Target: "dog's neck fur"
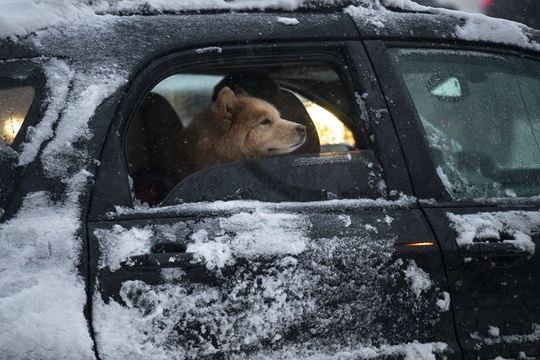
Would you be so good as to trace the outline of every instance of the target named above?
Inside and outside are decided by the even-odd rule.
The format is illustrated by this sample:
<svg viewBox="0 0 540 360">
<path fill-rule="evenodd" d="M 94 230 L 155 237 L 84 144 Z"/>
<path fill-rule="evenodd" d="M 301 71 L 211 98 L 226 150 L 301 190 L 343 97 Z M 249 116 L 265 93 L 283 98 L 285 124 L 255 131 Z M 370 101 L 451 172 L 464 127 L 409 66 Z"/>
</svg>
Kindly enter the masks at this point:
<svg viewBox="0 0 540 360">
<path fill-rule="evenodd" d="M 195 118 L 193 122 L 203 121 L 208 122 L 208 119 L 212 119 L 211 127 L 207 125 L 200 127 L 195 125 L 187 128 L 185 133 L 186 137 L 198 142 L 198 153 L 196 156 L 198 163 L 209 165 L 207 167 L 238 160 L 246 160 L 253 158 L 230 146 L 226 146 L 227 142 L 238 141 L 231 136 L 231 131 L 235 124 L 233 123 L 227 126 L 216 111 L 208 106 L 204 111 Z M 223 151 L 224 146 L 228 148 L 228 151 Z M 191 127 L 194 131 L 189 131 Z"/>
</svg>

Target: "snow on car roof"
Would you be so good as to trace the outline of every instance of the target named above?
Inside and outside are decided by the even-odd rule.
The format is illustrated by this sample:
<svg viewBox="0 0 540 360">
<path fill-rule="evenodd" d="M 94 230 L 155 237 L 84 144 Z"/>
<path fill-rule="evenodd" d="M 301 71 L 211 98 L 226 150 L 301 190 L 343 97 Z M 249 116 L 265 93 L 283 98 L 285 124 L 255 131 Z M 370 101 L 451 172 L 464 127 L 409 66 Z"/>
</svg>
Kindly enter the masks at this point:
<svg viewBox="0 0 540 360">
<path fill-rule="evenodd" d="M 482 14 L 476 14 L 440 8 L 434 8 L 420 5 L 408 0 L 389 0 L 381 1 L 384 5 L 375 0 L 369 6 L 349 6 L 344 9 L 357 23 L 368 22 L 376 34 L 389 33 L 388 28 L 399 28 L 399 25 L 405 23 L 408 29 L 402 29 L 401 33 L 407 36 L 407 30 L 411 32 L 410 23 L 405 21 L 406 14 L 389 10 L 390 9 L 400 9 L 406 12 L 420 12 L 424 19 L 414 19 L 412 23 L 421 26 L 435 26 L 436 35 L 440 38 L 447 37 L 442 31 L 447 30 L 442 22 L 437 23 L 440 19 L 434 21 L 430 24 L 428 18 L 437 15 L 455 19 L 457 24 L 453 25 L 451 36 L 456 39 L 477 42 L 489 42 L 515 46 L 536 51 L 540 50 L 539 36 L 537 31 L 529 28 L 522 24 L 508 20 L 492 18 Z"/>
<path fill-rule="evenodd" d="M 444 16 L 455 19 L 457 24 L 453 27 L 452 36 L 459 39 L 482 42 L 495 42 L 540 51 L 540 45 L 536 39 L 540 38 L 537 31 L 518 23 L 506 20 L 490 18 L 481 14 L 473 14 L 457 11 L 420 5 L 411 0 L 230 0 L 186 0 L 182 1 L 170 0 L 99 0 L 95 1 L 79 0 L 3 0 L 3 10 L 0 14 L 0 39 L 9 39 L 16 40 L 41 30 L 66 24 L 75 28 L 83 24 L 96 23 L 121 15 L 199 12 L 204 11 L 292 11 L 300 9 L 328 8 L 337 9 L 341 8 L 360 23 L 366 23 L 378 33 L 385 33 L 397 23 L 398 18 L 403 17 L 403 12 L 420 12 L 425 14 L 428 22 L 428 14 Z"/>
<path fill-rule="evenodd" d="M 136 14 L 214 10 L 256 10 L 279 9 L 291 11 L 303 6 L 316 5 L 338 5 L 345 1 L 337 0 L 238 0 L 234 1 L 214 0 L 185 0 L 181 1 L 169 0 L 105 0 L 90 2 L 83 0 L 4 0 L 3 10 L 0 14 L 0 38 L 10 38 L 27 35 L 38 30 L 68 22 L 73 23 L 79 21 L 91 21 L 91 18 L 101 15 L 112 14 Z"/>
</svg>

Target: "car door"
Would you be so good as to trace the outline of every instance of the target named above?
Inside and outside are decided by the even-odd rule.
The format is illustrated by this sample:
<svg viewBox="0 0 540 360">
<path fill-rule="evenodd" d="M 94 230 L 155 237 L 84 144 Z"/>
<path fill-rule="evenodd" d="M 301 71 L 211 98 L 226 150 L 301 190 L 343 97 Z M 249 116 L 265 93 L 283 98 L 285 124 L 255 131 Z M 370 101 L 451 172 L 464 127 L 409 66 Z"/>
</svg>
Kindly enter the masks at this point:
<svg viewBox="0 0 540 360">
<path fill-rule="evenodd" d="M 466 358 L 486 359 L 501 356 L 505 358 L 537 358 L 540 354 L 540 302 L 539 283 L 540 258 L 538 254 L 540 217 L 538 195 L 540 189 L 538 132 L 540 125 L 540 64 L 538 57 L 504 51 L 463 48 L 419 47 L 409 44 L 389 44 L 371 43 L 372 53 L 388 55 L 389 60 L 379 62 L 376 66 L 385 67 L 384 85 L 387 96 L 394 101 L 392 113 L 405 150 L 415 189 L 424 211 L 440 242 L 448 274 L 458 338 Z M 410 107 L 416 110 L 410 116 L 403 116 Z"/>
<path fill-rule="evenodd" d="M 220 51 L 185 50 L 156 60 L 136 78 L 106 142 L 95 186 L 88 229 L 93 284 L 92 321 L 98 355 L 103 359 L 190 358 L 340 358 L 344 357 L 399 358 L 461 357 L 455 338 L 449 293 L 440 251 L 427 221 L 413 198 L 396 137 L 361 43 L 329 41 L 320 43 L 222 47 Z M 261 74 L 278 85 L 278 93 L 291 99 L 280 110 L 285 114 L 292 102 L 299 102 L 301 114 L 313 103 L 337 118 L 339 124 L 318 132 L 319 151 L 222 164 L 196 172 L 170 188 L 150 152 L 158 148 L 169 132 L 162 128 L 185 127 L 200 105 L 209 104 L 217 84 L 239 78 L 228 74 Z M 301 122 L 300 115 L 292 113 L 290 120 Z M 146 123 L 145 113 L 152 113 L 151 124 Z M 318 110 L 308 117 L 319 120 Z M 158 103 L 163 104 L 151 111 L 147 110 Z M 172 127 L 165 125 L 173 117 Z"/>
</svg>

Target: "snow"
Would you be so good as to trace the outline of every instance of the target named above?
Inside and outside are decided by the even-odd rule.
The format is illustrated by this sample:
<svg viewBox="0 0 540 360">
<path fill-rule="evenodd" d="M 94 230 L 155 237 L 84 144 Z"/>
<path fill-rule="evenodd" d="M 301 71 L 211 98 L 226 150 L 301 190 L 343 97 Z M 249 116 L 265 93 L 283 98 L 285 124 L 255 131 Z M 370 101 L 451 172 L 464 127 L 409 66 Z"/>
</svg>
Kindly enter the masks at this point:
<svg viewBox="0 0 540 360">
<path fill-rule="evenodd" d="M 347 350 L 341 350 L 331 355 L 327 354 L 309 355 L 304 354 L 299 351 L 294 353 L 294 359 L 303 360 L 329 360 L 334 359 L 338 360 L 371 359 L 379 357 L 383 358 L 388 357 L 396 357 L 405 360 L 436 360 L 435 354 L 443 353 L 447 349 L 447 345 L 439 342 L 433 343 L 426 343 L 412 342 L 396 346 L 386 345 L 379 347 L 369 347 L 351 348 Z M 287 353 L 283 354 L 274 352 L 269 356 L 261 356 L 252 359 L 291 359 L 291 353 Z M 239 356 L 234 359 L 241 359 Z"/>
<path fill-rule="evenodd" d="M 31 130 L 30 140 L 23 144 L 23 149 L 19 158 L 19 165 L 26 165 L 34 159 L 44 141 L 50 139 L 53 135 L 53 126 L 58 119 L 58 115 L 62 110 L 67 98 L 69 89 L 69 84 L 74 76 L 74 72 L 65 61 L 53 59 L 44 65 L 47 79 L 47 88 L 51 100 L 43 117 L 37 126 Z"/>
<path fill-rule="evenodd" d="M 450 309 L 451 300 L 450 295 L 448 292 L 443 292 L 443 299 L 439 299 L 437 302 L 437 306 L 443 311 L 449 311 Z"/>
<path fill-rule="evenodd" d="M 525 342 L 536 343 L 540 343 L 540 324 L 533 324 L 533 330 L 528 334 L 501 334 L 500 330 L 496 327 L 490 326 L 489 325 L 488 332 L 489 337 L 482 337 L 477 334 L 471 334 L 471 338 L 476 340 L 480 340 L 485 343 L 489 345 L 498 344 L 517 344 Z"/>
<path fill-rule="evenodd" d="M 70 166 L 85 159 L 86 155 L 83 151 L 75 148 L 74 144 L 80 140 L 89 139 L 93 136 L 88 129 L 88 123 L 98 105 L 118 88 L 126 82 L 125 76 L 117 72 L 113 67 L 105 69 L 100 68 L 92 69 L 75 75 L 71 85 L 81 89 L 80 93 L 68 98 L 61 114 L 63 118 L 69 119 L 69 121 L 60 121 L 57 125 L 54 138 L 47 145 L 43 151 L 41 159 L 46 174 L 51 177 L 55 176 L 62 177 L 69 176 Z"/>
<path fill-rule="evenodd" d="M 402 316 L 408 311 L 425 316 L 430 313 L 436 318 L 442 311 L 437 299 L 447 300 L 445 293 L 436 289 L 434 298 L 426 300 L 417 296 L 438 287 L 416 263 L 392 260 L 394 238 L 377 236 L 393 225 L 384 221 L 371 225 L 362 232 L 362 238 L 341 236 L 319 239 L 309 238 L 310 229 L 314 226 L 308 215 L 288 212 L 264 206 L 254 206 L 250 212 L 238 212 L 209 219 L 203 224 L 193 221 L 173 221 L 169 224 L 152 225 L 153 236 L 147 228 L 115 226 L 112 230 L 114 240 L 105 242 L 102 251 L 110 266 L 116 269 L 123 260 L 116 247 L 124 248 L 121 240 L 137 236 L 140 249 L 123 251 L 125 257 L 146 252 L 151 240 L 164 237 L 171 239 L 187 239 L 187 251 L 206 264 L 206 269 L 220 281 L 219 287 L 207 286 L 186 280 L 186 270 L 168 269 L 161 271 L 167 283 L 154 285 L 138 280 L 126 280 L 119 293 L 125 306 L 112 299 L 105 301 L 96 295 L 94 299 L 94 326 L 103 359 L 144 359 L 149 357 L 159 359 L 192 359 L 213 355 L 217 350 L 213 344 L 220 344 L 220 350 L 238 352 L 238 359 L 341 359 L 396 355 L 409 359 L 433 359 L 448 349 L 445 343 L 406 342 L 393 345 L 383 343 L 378 345 L 364 339 L 382 339 L 398 329 L 393 322 L 380 323 L 376 314 L 383 310 L 389 318 Z M 325 224 L 342 229 L 352 228 L 353 218 L 339 214 L 327 214 Z M 383 290 L 394 285 L 401 272 L 410 280 L 411 287 L 391 297 Z M 320 343 L 311 341 L 311 337 L 288 332 L 300 322 L 315 336 L 322 336 Z M 262 344 L 274 344 L 273 349 L 249 352 Z M 234 277 L 221 275 L 238 267 L 242 270 Z M 320 299 L 330 299 L 341 305 L 328 307 Z M 422 333 L 430 321 L 408 326 L 420 328 Z M 336 268 L 335 261 L 343 262 L 343 267 Z M 102 231 L 100 238 L 112 237 Z M 283 341 L 288 335 L 296 338 Z M 276 259 L 274 264 L 264 259 Z M 334 282 L 340 284 L 338 293 Z"/>
<path fill-rule="evenodd" d="M 112 271 L 119 270 L 121 262 L 126 260 L 131 256 L 147 254 L 150 253 L 150 238 L 153 232 L 148 228 L 139 228 L 135 227 L 128 230 L 119 225 L 114 225 L 111 231 L 107 231 L 99 230 L 94 233 L 99 240 L 101 249 L 103 253 L 98 266 L 101 269 L 107 267 Z"/>
<path fill-rule="evenodd" d="M 498 327 L 493 326 L 489 326 L 488 330 L 488 334 L 494 337 L 499 337 L 500 335 L 500 331 Z"/>
<path fill-rule="evenodd" d="M 421 293 L 428 290 L 433 286 L 432 282 L 429 277 L 429 274 L 417 266 L 415 262 L 411 261 L 407 268 L 404 272 L 405 276 L 408 281 L 412 292 L 417 296 L 415 297 L 420 297 Z"/>
<path fill-rule="evenodd" d="M 260 256 L 283 255 L 296 255 L 301 253 L 307 248 L 307 237 L 303 230 L 306 222 L 303 216 L 291 214 L 276 214 L 269 212 L 257 211 L 253 213 L 241 212 L 220 220 L 220 228 L 227 234 L 241 229 L 241 233 L 233 237 L 226 235 L 209 240 L 206 229 L 200 230 L 193 235 L 195 241 L 188 246 L 187 252 L 193 252 L 205 259 L 209 269 L 221 268 L 233 264 L 233 257 L 248 259 Z"/>
<path fill-rule="evenodd" d="M 299 21 L 295 18 L 278 17 L 277 20 L 280 23 L 287 25 L 292 25 L 292 26 L 300 24 L 299 23 Z"/>
<path fill-rule="evenodd" d="M 19 36 L 25 36 L 38 30 L 57 25 L 68 20 L 80 20 L 89 17 L 95 16 L 94 10 L 82 1 L 60 0 L 47 0 L 43 1 L 33 0 L 2 0 L 2 10 L 0 13 L 0 38 L 15 38 Z"/>
<path fill-rule="evenodd" d="M 108 14 L 126 14 L 146 12 L 175 12 L 209 10 L 228 10 L 232 11 L 249 10 L 264 10 L 277 8 L 291 11 L 303 5 L 315 4 L 340 4 L 339 0 L 320 0 L 316 1 L 296 0 L 239 0 L 230 2 L 222 0 L 184 0 L 180 1 L 174 0 L 98 0 L 94 1 L 82 0 L 3 0 L 0 16 L 0 38 L 13 38 L 24 37 L 39 30 L 67 23 L 87 22 L 96 21 L 99 15 Z M 294 19 L 280 18 L 278 22 L 288 25 L 295 25 L 299 22 Z"/>
<path fill-rule="evenodd" d="M 490 212 L 474 214 L 458 215 L 451 213 L 447 213 L 448 218 L 452 226 L 458 235 L 456 239 L 458 246 L 463 247 L 479 243 L 491 243 L 495 241 L 514 245 L 517 251 L 527 252 L 534 256 L 535 252 L 535 244 L 531 237 L 534 234 L 538 233 L 540 226 L 540 212 L 512 211 L 506 212 Z"/>
<path fill-rule="evenodd" d="M 97 22 L 99 16 L 110 14 L 126 14 L 150 12 L 158 13 L 209 10 L 226 10 L 230 11 L 282 9 L 292 11 L 302 6 L 335 5 L 347 3 L 339 0 L 242 0 L 230 1 L 218 0 L 185 0 L 181 1 L 171 0 L 97 0 L 93 1 L 83 0 L 3 0 L 3 10 L 0 14 L 0 38 L 10 38 L 15 40 L 40 30 L 69 23 L 73 25 L 80 23 Z M 387 7 L 392 7 L 409 11 L 419 11 L 450 15 L 464 21 L 464 25 L 456 26 L 456 36 L 463 39 L 478 41 L 493 41 L 506 44 L 512 44 L 526 48 L 540 49 L 540 44 L 530 42 L 523 25 L 510 21 L 489 18 L 483 15 L 423 6 L 409 0 L 358 0 L 359 6 L 349 6 L 344 10 L 352 16 L 360 18 L 371 23 L 375 27 L 383 28 L 389 23 L 383 18 L 393 16 Z M 296 18 L 278 17 L 277 22 L 293 27 L 299 23 Z"/>
<path fill-rule="evenodd" d="M 498 19 L 493 19 L 481 14 L 467 14 L 465 25 L 456 28 L 456 34 L 460 39 L 475 41 L 492 41 L 505 44 L 514 45 L 525 48 L 530 48 L 537 51 L 540 50 L 540 44 L 531 42 L 526 35 L 524 31 L 524 26 L 516 22 Z"/>
<path fill-rule="evenodd" d="M 42 121 L 32 129 L 19 157 L 19 164 L 24 165 L 36 160 L 39 148 L 43 148 L 39 160 L 46 176 L 57 178 L 65 187 L 64 194 L 59 198 L 44 190 L 29 192 L 17 214 L 0 225 L 0 334 L 0 357 L 4 359 L 22 359 L 31 358 L 48 359 L 71 358 L 76 354 L 79 359 L 94 359 L 93 344 L 84 314 L 87 299 L 85 279 L 79 273 L 79 264 L 83 241 L 80 234 L 83 228 L 79 198 L 92 176 L 86 169 L 90 160 L 85 151 L 73 148 L 74 143 L 92 136 L 87 125 L 99 103 L 114 92 L 117 87 L 125 83 L 125 78 L 114 67 L 77 70 L 61 59 L 35 59 L 43 66 L 47 79 L 48 101 Z"/>
<path fill-rule="evenodd" d="M 361 22 L 367 22 L 375 28 L 384 28 L 388 26 L 400 26 L 398 16 L 386 7 L 393 7 L 410 11 L 418 11 L 451 16 L 463 23 L 455 27 L 455 36 L 460 39 L 480 42 L 486 41 L 517 46 L 538 51 L 540 50 L 540 44 L 529 39 L 528 34 L 529 30 L 526 26 L 512 21 L 500 19 L 491 18 L 481 14 L 474 14 L 440 8 L 434 8 L 420 5 L 410 0 L 362 0 L 365 6 L 349 6 L 344 11 Z M 394 18 L 394 23 L 388 20 Z"/>
<path fill-rule="evenodd" d="M 349 227 L 352 223 L 351 217 L 348 215 L 339 215 L 338 217 L 343 223 L 345 227 Z"/>
<path fill-rule="evenodd" d="M 222 48 L 218 47 L 208 47 L 204 48 L 196 49 L 196 53 L 200 54 L 204 53 L 213 52 L 222 53 Z"/>
<path fill-rule="evenodd" d="M 0 305 L 0 357 L 4 359 L 13 359 L 31 358 L 50 359 L 69 358 L 76 353 L 83 359 L 93 359 L 92 344 L 83 311 L 86 301 L 85 285 L 77 270 L 78 258 L 82 242 L 76 235 L 81 224 L 79 220 L 79 208 L 75 205 L 77 198 L 71 197 L 63 202 L 54 202 L 46 192 L 38 192 L 27 195 L 18 216 L 0 225 Z M 74 193 L 87 180 L 83 173 L 73 178 L 71 186 Z"/>
<path fill-rule="evenodd" d="M 295 159 L 292 166 L 301 166 L 316 165 L 320 165 L 332 163 L 342 163 L 351 162 L 352 158 L 351 154 L 340 154 L 336 155 L 332 154 L 332 155 L 317 157 L 310 157 Z"/>
<path fill-rule="evenodd" d="M 149 207 L 140 205 L 132 208 L 116 206 L 114 211 L 108 214 L 109 217 L 120 215 L 125 215 L 146 213 L 150 214 L 163 213 L 175 213 L 177 214 L 197 212 L 202 213 L 217 213 L 225 211 L 237 211 L 237 212 L 258 210 L 259 211 L 280 209 L 289 211 L 300 210 L 306 207 L 328 210 L 337 209 L 341 211 L 345 209 L 362 209 L 368 207 L 379 207 L 391 209 L 407 208 L 416 203 L 417 199 L 412 197 L 401 194 L 398 199 L 394 200 L 378 199 L 356 199 L 332 200 L 300 203 L 296 202 L 283 202 L 279 204 L 248 200 L 218 201 L 182 204 L 160 207 Z M 392 218 L 388 216 L 382 219 L 386 222 L 392 222 Z"/>
</svg>

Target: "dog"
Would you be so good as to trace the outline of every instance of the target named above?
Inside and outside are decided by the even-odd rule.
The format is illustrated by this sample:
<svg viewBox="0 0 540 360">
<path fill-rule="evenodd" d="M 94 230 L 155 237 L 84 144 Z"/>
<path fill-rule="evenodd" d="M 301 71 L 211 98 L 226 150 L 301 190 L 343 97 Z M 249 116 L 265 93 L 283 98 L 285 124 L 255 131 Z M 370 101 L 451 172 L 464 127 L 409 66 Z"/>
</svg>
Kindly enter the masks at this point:
<svg viewBox="0 0 540 360">
<path fill-rule="evenodd" d="M 161 146 L 163 153 L 160 157 L 161 165 L 165 172 L 167 186 L 171 189 L 179 182 L 188 176 L 200 170 L 221 164 L 291 153 L 302 145 L 306 140 L 306 126 L 290 121 L 281 118 L 278 110 L 268 102 L 248 95 L 242 88 L 237 88 L 234 93 L 229 87 L 225 87 L 219 91 L 216 101 L 207 106 L 186 128 L 167 137 L 169 146 Z"/>
</svg>

